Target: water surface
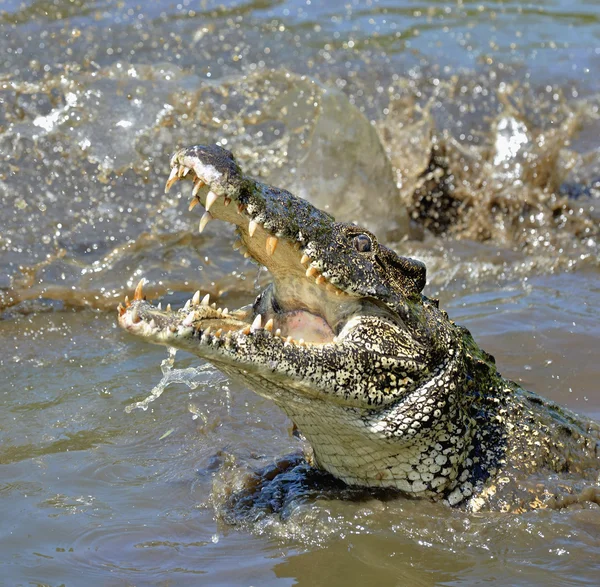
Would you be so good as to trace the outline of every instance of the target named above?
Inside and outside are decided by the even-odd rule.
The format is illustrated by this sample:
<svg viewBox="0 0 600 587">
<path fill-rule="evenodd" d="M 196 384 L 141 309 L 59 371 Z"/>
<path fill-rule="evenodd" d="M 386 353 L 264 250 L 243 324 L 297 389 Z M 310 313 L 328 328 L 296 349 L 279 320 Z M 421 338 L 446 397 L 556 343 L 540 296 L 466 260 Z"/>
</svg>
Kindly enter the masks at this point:
<svg viewBox="0 0 600 587">
<path fill-rule="evenodd" d="M 131 339 L 116 327 L 115 306 L 145 276 L 151 297 L 178 305 L 199 288 L 230 308 L 251 301 L 268 277 L 231 250 L 232 231 L 216 222 L 198 235 L 198 216 L 187 211 L 188 193 L 162 193 L 170 154 L 179 145 L 216 141 L 233 150 L 250 172 L 309 198 L 341 219 L 366 223 L 394 248 L 428 263 L 427 291 L 494 356 L 503 375 L 582 414 L 600 420 L 600 299 L 598 241 L 600 27 L 597 2 L 557 0 L 533 4 L 506 1 L 236 2 L 55 2 L 9 0 L 0 6 L 0 188 L 4 204 L 0 209 L 0 368 L 0 576 L 10 585 L 112 585 L 175 584 L 239 585 L 402 584 L 596 585 L 600 566 L 600 508 L 469 515 L 427 502 L 366 497 L 357 501 L 324 497 L 285 512 L 231 523 L 221 515 L 222 496 L 237 479 L 300 448 L 287 419 L 273 405 L 190 356 L 176 355 L 175 369 L 195 369 L 185 383 L 173 383 L 144 411 L 124 408 L 147 397 L 161 379 L 166 350 Z"/>
</svg>

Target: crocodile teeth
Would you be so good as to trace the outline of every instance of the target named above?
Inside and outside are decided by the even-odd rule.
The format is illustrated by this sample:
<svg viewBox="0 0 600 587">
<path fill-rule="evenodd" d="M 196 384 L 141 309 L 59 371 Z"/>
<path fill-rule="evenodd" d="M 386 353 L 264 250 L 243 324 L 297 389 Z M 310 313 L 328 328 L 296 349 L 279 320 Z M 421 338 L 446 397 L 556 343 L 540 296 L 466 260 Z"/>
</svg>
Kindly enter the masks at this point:
<svg viewBox="0 0 600 587">
<path fill-rule="evenodd" d="M 196 196 L 194 196 L 191 201 L 189 205 L 189 211 L 192 211 L 195 206 L 199 204 L 200 204 L 200 199 Z"/>
<path fill-rule="evenodd" d="M 178 171 L 178 176 L 181 178 L 183 178 L 189 173 L 190 169 L 181 165 L 180 164 Z"/>
<path fill-rule="evenodd" d="M 216 337 L 220 337 L 223 331 L 221 327 L 220 329 L 217 330 L 215 334 Z"/>
<path fill-rule="evenodd" d="M 278 241 L 277 237 L 272 236 L 268 236 L 266 240 L 266 247 L 267 253 L 271 256 L 273 255 L 277 246 L 278 242 Z"/>
<path fill-rule="evenodd" d="M 208 212 L 216 200 L 217 201 L 218 197 L 214 192 L 210 191 L 209 191 L 206 197 L 205 207 Z"/>
<path fill-rule="evenodd" d="M 136 287 L 134 294 L 134 300 L 143 300 L 144 298 L 143 291 L 143 287 L 146 281 L 145 278 L 142 278 Z"/>
<path fill-rule="evenodd" d="M 212 220 L 213 220 L 213 216 L 209 213 L 211 212 L 206 211 L 203 215 L 199 223 L 199 232 L 202 233 L 207 224 Z"/>
<path fill-rule="evenodd" d="M 141 317 L 139 315 L 138 310 L 138 306 L 134 307 L 131 313 L 131 319 L 132 323 L 138 323 L 141 321 Z"/>
<path fill-rule="evenodd" d="M 231 198 L 227 197 L 225 197 L 224 200 L 224 206 L 227 207 L 231 202 L 232 201 Z"/>
<path fill-rule="evenodd" d="M 240 215 L 244 212 L 245 208 L 243 204 L 241 203 L 239 203 L 237 209 L 239 215 L 240 213 Z"/>
<path fill-rule="evenodd" d="M 149 327 L 154 330 L 155 328 L 156 330 L 156 323 L 154 319 L 151 319 L 149 323 Z"/>
<path fill-rule="evenodd" d="M 182 322 L 182 325 L 188 327 L 186 326 L 191 326 L 192 322 L 193 323 L 195 316 L 194 312 L 190 312 Z"/>
<path fill-rule="evenodd" d="M 178 173 L 178 168 L 174 166 L 171 170 L 169 177 L 166 183 L 165 189 L 165 193 L 168 193 L 173 184 L 178 181 L 179 178 Z"/>
<path fill-rule="evenodd" d="M 272 332 L 274 324 L 274 322 L 272 318 L 268 320 L 264 327 L 264 329 L 269 331 Z"/>
<path fill-rule="evenodd" d="M 224 316 L 226 316 L 230 313 L 229 312 L 228 308 L 224 308 L 222 312 L 223 317 Z"/>
<path fill-rule="evenodd" d="M 187 300 L 183 308 L 184 311 L 188 311 L 190 309 L 191 305 L 191 304 L 190 300 Z"/>
<path fill-rule="evenodd" d="M 310 261 L 310 257 L 308 255 L 304 254 L 303 254 L 300 261 L 303 265 L 309 262 Z"/>
<path fill-rule="evenodd" d="M 323 275 L 319 275 L 316 279 L 316 283 L 319 285 L 320 285 L 326 282 L 325 276 L 324 278 Z"/>
<path fill-rule="evenodd" d="M 197 290 L 193 296 L 192 299 L 192 304 L 194 305 L 198 305 L 200 301 L 200 290 Z"/>
<path fill-rule="evenodd" d="M 157 305 L 157 309 L 161 311 L 162 311 L 162 304 L 160 301 Z"/>
<path fill-rule="evenodd" d="M 192 192 L 192 196 L 194 196 L 195 197 L 200 190 L 205 184 L 203 181 L 198 178 L 196 178 Z"/>
<path fill-rule="evenodd" d="M 129 298 L 126 294 L 124 301 L 125 301 L 125 304 L 127 308 L 131 305 L 130 302 Z"/>
<path fill-rule="evenodd" d="M 251 332 L 253 332 L 261 328 L 262 326 L 262 318 L 260 314 L 258 314 L 254 320 L 250 328 Z"/>
<path fill-rule="evenodd" d="M 211 295 L 207 293 L 203 298 L 200 305 L 209 307 L 210 296 Z"/>
<path fill-rule="evenodd" d="M 254 220 L 249 221 L 248 232 L 251 238 L 253 236 L 255 232 L 258 227 L 258 223 Z"/>
<path fill-rule="evenodd" d="M 313 267 L 309 267 L 306 271 L 306 277 L 315 277 L 320 274 L 319 273 L 318 269 L 317 269 Z"/>
<path fill-rule="evenodd" d="M 281 336 L 281 329 L 278 328 L 275 333 L 276 336 L 279 337 Z"/>
<path fill-rule="evenodd" d="M 171 304 L 167 304 L 166 309 L 167 312 L 172 312 L 172 309 Z"/>
<path fill-rule="evenodd" d="M 212 329 L 211 325 L 210 327 L 209 325 L 204 331 L 203 335 L 206 336 L 208 336 L 210 333 Z"/>
<path fill-rule="evenodd" d="M 119 303 L 118 308 L 118 309 L 119 316 L 122 316 L 126 311 L 126 309 L 121 305 L 123 304 Z"/>
</svg>

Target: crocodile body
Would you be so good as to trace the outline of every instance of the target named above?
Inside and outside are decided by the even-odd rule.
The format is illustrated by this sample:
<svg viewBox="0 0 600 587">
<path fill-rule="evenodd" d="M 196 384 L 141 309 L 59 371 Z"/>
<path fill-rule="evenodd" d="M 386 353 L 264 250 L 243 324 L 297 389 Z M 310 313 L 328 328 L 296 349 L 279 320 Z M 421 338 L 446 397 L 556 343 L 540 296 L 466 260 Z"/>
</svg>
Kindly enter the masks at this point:
<svg viewBox="0 0 600 587">
<path fill-rule="evenodd" d="M 177 181 L 193 179 L 191 207 L 201 203 L 206 209 L 199 228 L 214 218 L 236 225 L 240 251 L 271 271 L 273 281 L 251 305 L 232 312 L 221 310 L 197 292 L 182 310 L 163 310 L 145 300 L 140 283 L 133 301 L 119 308 L 119 324 L 128 331 L 152 342 L 190 351 L 274 402 L 291 418 L 314 448 L 313 463 L 349 485 L 395 489 L 412 496 L 433 498 L 475 510 L 485 507 L 509 510 L 564 504 L 575 494 L 597 502 L 600 462 L 600 426 L 524 390 L 499 376 L 492 357 L 479 348 L 467 330 L 453 323 L 435 301 L 421 294 L 427 278 L 424 264 L 401 256 L 379 243 L 374 235 L 355 225 L 341 223 L 286 191 L 268 186 L 244 175 L 230 152 L 216 146 L 194 146 L 173 155 L 167 189 Z"/>
</svg>

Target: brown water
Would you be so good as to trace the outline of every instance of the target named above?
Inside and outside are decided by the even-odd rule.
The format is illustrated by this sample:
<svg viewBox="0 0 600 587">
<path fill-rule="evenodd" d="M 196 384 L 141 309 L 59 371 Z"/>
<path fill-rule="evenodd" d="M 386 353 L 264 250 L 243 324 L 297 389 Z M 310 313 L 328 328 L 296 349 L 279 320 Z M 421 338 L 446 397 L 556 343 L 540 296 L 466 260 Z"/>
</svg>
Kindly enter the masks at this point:
<svg viewBox="0 0 600 587">
<path fill-rule="evenodd" d="M 470 515 L 435 504 L 365 495 L 360 500 L 325 491 L 317 501 L 299 498 L 277 515 L 259 509 L 232 519 L 223 508 L 224 495 L 248 473 L 300 449 L 289 422 L 274 406 L 190 356 L 176 355 L 174 369 L 159 370 L 166 351 L 129 338 L 116 327 L 114 306 L 144 275 L 150 295 L 178 305 L 199 287 L 230 308 L 250 301 L 268 277 L 231 251 L 231 229 L 214 222 L 199 236 L 195 214 L 187 212 L 188 194 L 162 194 L 170 154 L 178 145 L 220 141 L 253 173 L 304 196 L 343 219 L 364 222 L 398 250 L 426 261 L 430 275 L 427 290 L 495 356 L 502 374 L 578 412 L 600 420 L 599 133 L 600 26 L 597 2 L 557 0 L 534 5 L 511 2 L 228 2 L 170 3 L 15 1 L 0 5 L 0 227 L 0 374 L 0 583 L 8 585 L 199 585 L 442 584 L 597 585 L 600 574 L 600 508 Z M 171 384 L 144 410 L 124 408 L 147 397 L 162 378 Z"/>
</svg>

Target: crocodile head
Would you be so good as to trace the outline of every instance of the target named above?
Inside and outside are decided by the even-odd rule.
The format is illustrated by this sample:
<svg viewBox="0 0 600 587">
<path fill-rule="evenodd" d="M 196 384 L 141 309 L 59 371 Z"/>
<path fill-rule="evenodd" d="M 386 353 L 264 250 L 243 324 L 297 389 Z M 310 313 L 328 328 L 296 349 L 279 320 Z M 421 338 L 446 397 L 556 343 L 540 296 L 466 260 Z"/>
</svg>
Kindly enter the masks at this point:
<svg viewBox="0 0 600 587">
<path fill-rule="evenodd" d="M 192 195 L 190 208 L 201 203 L 206 209 L 199 228 L 214 218 L 236 225 L 239 250 L 269 270 L 273 282 L 248 306 L 234 311 L 218 308 L 198 292 L 180 310 L 163 310 L 145 300 L 140 283 L 133 301 L 119 308 L 119 324 L 126 330 L 149 341 L 186 350 L 204 358 L 229 375 L 242 379 L 249 387 L 278 404 L 298 426 L 313 447 L 315 463 L 349 484 L 395 488 L 414 495 L 441 496 L 456 504 L 472 493 L 471 464 L 473 426 L 462 404 L 466 401 L 458 391 L 465 379 L 461 368 L 460 335 L 435 302 L 420 294 L 426 282 L 426 268 L 421 262 L 400 256 L 378 242 L 374 235 L 355 225 L 336 222 L 333 217 L 284 190 L 268 186 L 244 175 L 230 152 L 216 146 L 197 146 L 180 150 L 172 157 L 167 189 L 178 180 L 190 180 Z"/>
</svg>

